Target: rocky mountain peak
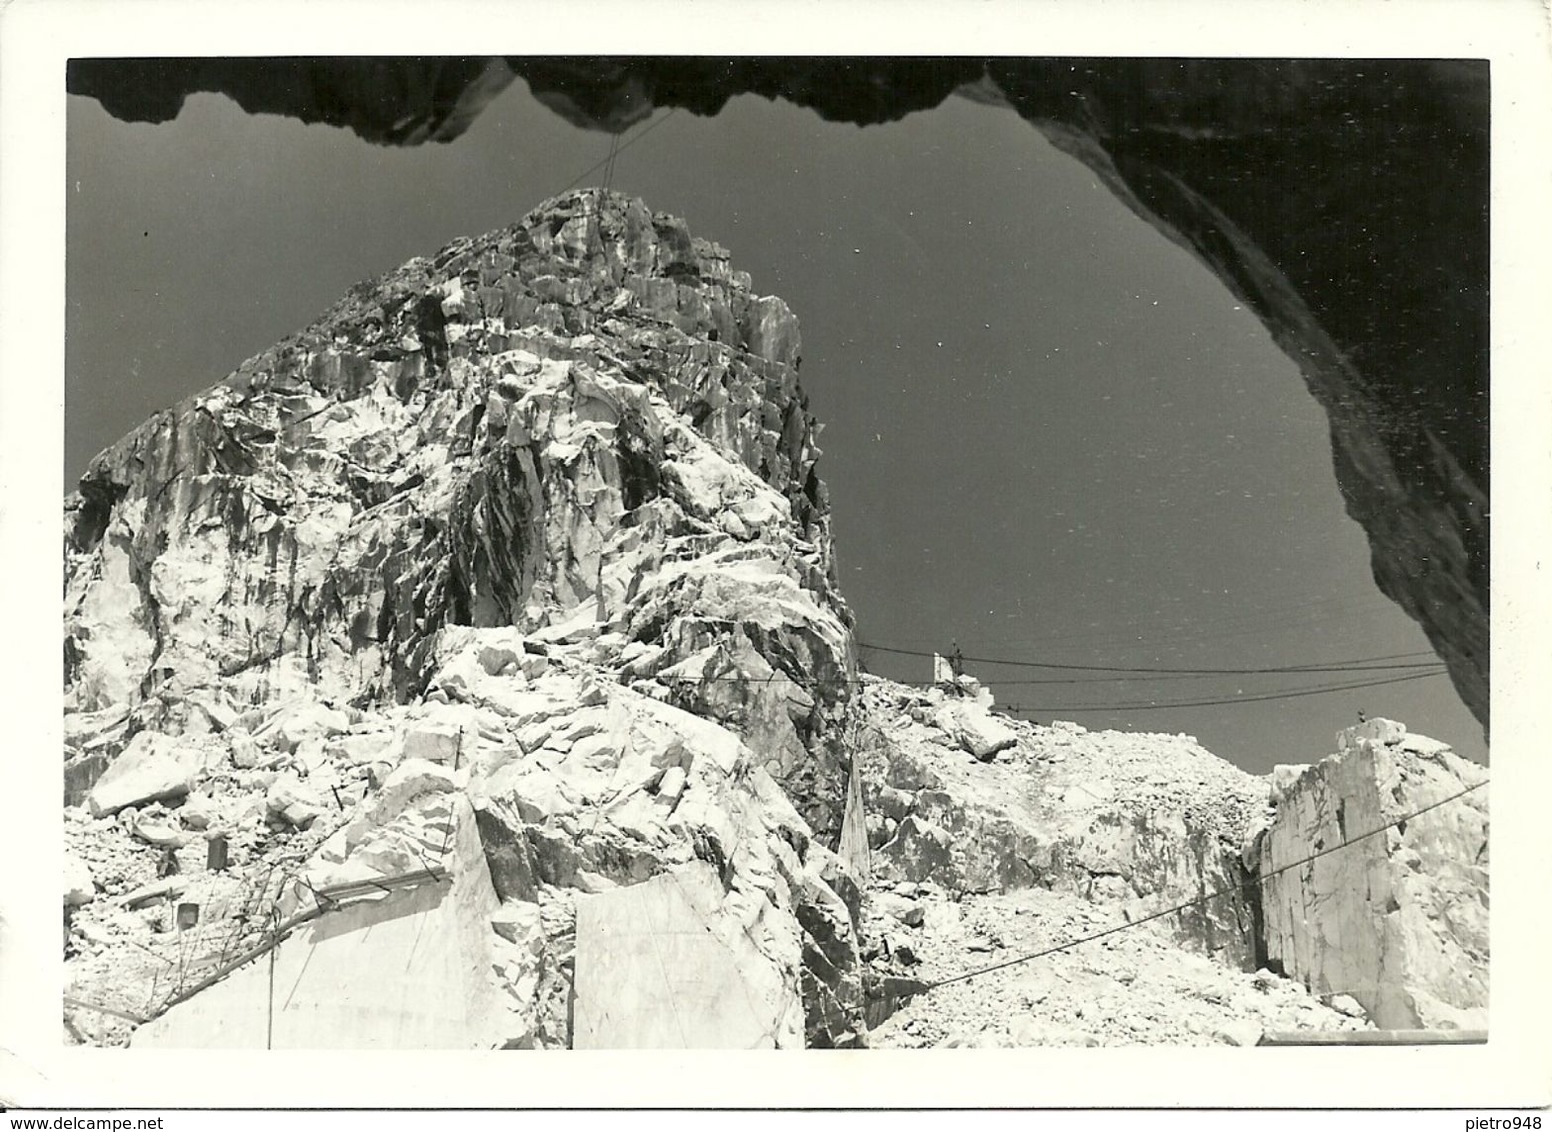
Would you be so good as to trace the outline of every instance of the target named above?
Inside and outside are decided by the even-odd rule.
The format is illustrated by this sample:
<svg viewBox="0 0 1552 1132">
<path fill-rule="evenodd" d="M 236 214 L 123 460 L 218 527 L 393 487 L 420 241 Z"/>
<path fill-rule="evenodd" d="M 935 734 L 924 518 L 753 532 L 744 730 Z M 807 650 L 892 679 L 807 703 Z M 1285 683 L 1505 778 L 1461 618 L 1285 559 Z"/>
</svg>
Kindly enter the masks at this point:
<svg viewBox="0 0 1552 1132">
<path fill-rule="evenodd" d="M 205 830 L 225 829 L 249 887 L 276 833 L 313 853 L 303 875 L 313 890 L 366 875 L 451 876 L 463 909 L 548 900 L 549 924 L 497 928 L 536 956 L 572 914 L 573 897 L 677 871 L 668 895 L 689 893 L 769 969 L 774 999 L 749 1025 L 768 1042 L 841 1041 L 861 1023 L 853 917 L 825 878 L 845 873 L 814 837 L 835 838 L 850 772 L 839 743 L 854 658 L 849 612 L 835 590 L 827 498 L 815 468 L 817 428 L 798 383 L 799 327 L 781 299 L 759 296 L 723 249 L 635 199 L 590 189 L 549 200 L 513 227 L 455 243 L 352 290 L 314 324 L 151 420 L 97 458 L 65 507 L 67 797 L 137 839 L 187 851 L 191 834 L 154 816 L 197 793 Z M 539 1022 L 531 985 L 502 1043 L 570 1044 L 569 1024 Z M 489 950 L 489 924 L 469 939 L 452 926 L 458 949 Z M 713 866 L 714 888 L 683 873 L 695 860 Z M 496 1012 L 458 1039 L 488 1041 Z"/>
<path fill-rule="evenodd" d="M 223 382 L 157 415 L 95 460 L 67 507 L 67 702 L 85 712 L 128 704 L 143 725 L 168 730 L 205 726 L 185 705 L 200 703 L 221 718 L 304 688 L 342 705 L 401 699 L 422 689 L 435 631 L 446 625 L 546 627 L 574 621 L 616 636 L 643 673 L 648 649 L 669 667 L 715 647 L 726 655 L 705 662 L 788 672 L 828 703 L 843 697 L 846 684 L 825 680 L 852 671 L 849 614 L 835 590 L 826 493 L 815 468 L 817 428 L 797 381 L 800 341 L 796 320 L 781 299 L 758 296 L 721 246 L 692 236 L 684 222 L 602 189 L 557 196 L 512 227 L 454 244 L 354 289 L 311 327 L 246 362 Z M 729 602 L 728 570 L 758 573 L 772 601 L 802 608 L 803 633 L 784 643 L 771 637 L 781 618 Z"/>
<path fill-rule="evenodd" d="M 66 934 L 73 1041 L 126 1041 L 125 1019 L 143 1045 L 459 1048 L 771 1047 L 924 1044 L 1255 1040 L 1261 1028 L 1365 1025 L 1309 997 L 1341 991 L 1374 1017 L 1473 1022 L 1486 977 L 1444 978 L 1442 968 L 1485 964 L 1485 816 L 1456 817 L 1440 854 L 1427 823 L 1366 861 L 1372 871 L 1471 860 L 1437 887 L 1400 876 L 1393 910 L 1350 906 L 1317 933 L 1285 907 L 1334 908 L 1343 870 L 1267 910 L 1248 870 L 1294 859 L 1361 810 L 1376 820 L 1429 803 L 1471 771 L 1391 724 L 1279 794 L 1180 736 L 1113 733 L 995 716 L 991 694 L 947 665 L 925 689 L 858 675 L 851 615 L 837 592 L 817 428 L 800 388 L 797 320 L 681 221 L 619 194 L 589 189 L 551 199 L 513 227 L 455 243 L 352 290 L 317 322 L 145 424 L 98 457 L 65 507 Z M 1055 993 L 1023 968 L 988 983 L 960 978 L 998 952 L 1041 948 L 1104 923 L 1143 926 L 1120 965 L 1065 970 L 1119 1022 L 1108 1030 L 1040 1006 Z M 1328 962 L 1322 940 L 1405 928 L 1345 965 Z M 1469 930 L 1412 931 L 1442 900 Z M 1176 965 L 1164 989 L 1131 984 L 1158 965 Z"/>
</svg>

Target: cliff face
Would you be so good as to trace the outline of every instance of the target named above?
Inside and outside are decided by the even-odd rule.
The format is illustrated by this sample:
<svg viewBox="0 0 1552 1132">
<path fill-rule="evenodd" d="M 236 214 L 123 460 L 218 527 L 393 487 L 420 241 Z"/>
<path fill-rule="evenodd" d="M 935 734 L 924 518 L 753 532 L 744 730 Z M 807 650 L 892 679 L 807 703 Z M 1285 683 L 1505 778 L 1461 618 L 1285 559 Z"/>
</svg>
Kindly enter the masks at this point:
<svg viewBox="0 0 1552 1132">
<path fill-rule="evenodd" d="M 1256 968 L 1264 953 L 1259 896 L 1240 857 L 1244 831 L 1263 818 L 1266 784 L 1215 757 L 1184 735 L 1088 731 L 1070 722 L 1039 724 L 995 716 L 985 690 L 964 676 L 921 690 L 867 677 L 859 694 L 858 764 L 871 854 L 863 952 L 883 994 L 869 1041 L 882 1047 L 1257 1043 L 1265 1031 L 1362 1029 L 1368 1024 L 1320 1002 L 1304 985 Z M 888 993 L 913 981 L 946 984 L 897 1002 Z M 1008 745 L 993 752 L 980 739 L 997 728 Z"/>
<path fill-rule="evenodd" d="M 848 612 L 833 588 L 826 494 L 814 471 L 816 430 L 797 385 L 798 328 L 782 301 L 756 296 L 719 247 L 691 237 L 684 224 L 617 195 L 582 191 L 553 201 L 513 228 L 451 246 L 352 293 L 308 330 L 248 362 L 224 382 L 157 416 L 96 460 L 66 507 L 68 782 L 101 821 L 118 819 L 140 834 L 144 807 L 201 793 L 210 827 L 230 830 L 243 864 L 263 858 L 266 830 L 333 830 L 297 867 L 311 889 L 436 866 L 454 845 L 483 845 L 487 861 L 461 860 L 455 875 L 483 872 L 499 899 L 546 907 L 512 935 L 528 959 L 505 1044 L 566 1044 L 574 898 L 709 861 L 724 895 L 704 911 L 711 929 L 747 940 L 778 986 L 803 989 L 760 1032 L 768 1043 L 828 1043 L 855 1040 L 861 1018 L 853 914 L 825 877 L 845 878 L 815 834 L 835 843 L 849 769 L 838 739 L 852 657 Z M 429 804 L 433 809 L 379 846 L 381 831 Z M 172 848 L 195 856 L 187 823 L 173 822 Z M 441 813 L 439 794 L 469 801 Z"/>
<path fill-rule="evenodd" d="M 1178 941 L 1233 966 L 1255 966 L 1255 914 L 1240 888 L 1245 878 L 1238 857 L 1241 832 L 1262 807 L 1258 781 L 1181 736 L 1092 732 L 1067 721 L 1041 725 L 1004 718 L 1009 747 L 982 763 L 966 733 L 965 717 L 989 719 L 990 695 L 963 679 L 923 691 L 871 680 L 862 692 L 859 715 L 867 722 L 858 746 L 874 878 L 882 885 L 930 883 L 952 898 L 1033 889 L 1073 894 L 1122 918 L 1136 918 L 1209 892 L 1226 891 L 1228 895 L 1185 910 L 1168 921 Z"/>
<path fill-rule="evenodd" d="M 1347 995 L 1361 1004 L 1378 1026 L 1389 1028 L 1486 1028 L 1488 998 L 1488 804 L 1486 788 L 1475 790 L 1449 805 L 1436 804 L 1486 780 L 1486 773 L 1428 737 L 1407 734 L 1404 726 L 1389 720 L 1373 720 L 1338 735 L 1339 752 L 1309 768 L 1280 768 L 1271 785 L 1276 819 L 1251 845 L 1251 865 L 1266 874 L 1320 850 L 1397 823 L 1394 828 L 1269 879 L 1261 890 L 1268 960 L 1324 996 Z"/>
<path fill-rule="evenodd" d="M 1369 534 L 1375 582 L 1419 623 L 1446 664 L 1463 700 L 1486 727 L 1489 713 L 1488 190 L 1488 69 L 1485 62 L 1460 60 L 1271 60 L 783 58 L 517 58 L 502 60 L 74 60 L 68 89 L 99 98 L 112 113 L 134 120 L 165 120 L 193 90 L 224 91 L 247 108 L 347 126 L 368 140 L 401 145 L 456 136 L 515 71 L 544 103 L 577 125 L 620 130 L 665 105 L 713 115 L 735 94 L 755 93 L 812 108 L 827 119 L 870 125 L 929 108 L 955 93 L 1009 105 L 1057 145 L 1086 163 L 1133 211 L 1199 257 L 1266 325 L 1330 417 L 1335 469 L 1347 509 Z"/>
<path fill-rule="evenodd" d="M 201 729 L 244 706 L 311 689 L 361 708 L 423 691 L 438 630 L 451 625 L 542 627 L 571 619 L 620 636 L 635 674 L 673 670 L 670 687 L 705 674 L 759 676 L 753 702 L 709 692 L 702 707 L 770 735 L 770 768 L 784 780 L 807 773 L 799 753 L 820 745 L 850 665 L 847 610 L 833 591 L 827 504 L 814 468 L 814 425 L 796 383 L 798 326 L 783 302 L 755 297 L 719 247 L 692 240 L 683 224 L 614 198 L 573 195 L 508 232 L 456 244 L 350 296 L 309 330 L 250 361 L 223 383 L 157 416 L 95 461 L 67 506 L 66 706 L 86 713 L 128 704 L 139 727 Z M 840 820 L 821 801 L 837 792 L 807 779 L 790 783 L 827 832 Z M 773 674 L 799 680 L 798 699 Z"/>
<path fill-rule="evenodd" d="M 656 1048 L 1255 1041 L 1263 1028 L 1357 1028 L 1290 980 L 1250 969 L 1269 951 L 1317 991 L 1332 981 L 1347 929 L 1310 933 L 1246 893 L 1240 848 L 1264 801 L 1264 786 L 1181 736 L 1130 735 L 1001 718 L 975 680 L 946 673 L 922 689 L 857 674 L 850 616 L 834 585 L 827 496 L 816 472 L 816 430 L 799 386 L 797 321 L 680 221 L 619 195 L 591 189 L 553 199 L 511 228 L 457 243 L 354 290 L 315 324 L 146 424 L 98 457 L 65 507 L 65 936 L 72 1040 L 168 1047 Z M 1440 915 L 1466 916 L 1483 866 L 1428 840 L 1407 866 L 1450 881 L 1404 904 L 1393 934 L 1416 936 Z M 929 989 L 999 959 L 1146 919 L 1141 933 L 1066 972 L 1058 994 L 1047 966 Z M 1395 813 L 1385 798 L 1280 810 L 1265 852 L 1278 861 L 1323 837 L 1323 811 Z M 1352 879 L 1343 872 L 1311 900 L 1335 907 Z M 1480 966 L 1486 941 L 1470 933 L 1461 953 Z"/>
</svg>

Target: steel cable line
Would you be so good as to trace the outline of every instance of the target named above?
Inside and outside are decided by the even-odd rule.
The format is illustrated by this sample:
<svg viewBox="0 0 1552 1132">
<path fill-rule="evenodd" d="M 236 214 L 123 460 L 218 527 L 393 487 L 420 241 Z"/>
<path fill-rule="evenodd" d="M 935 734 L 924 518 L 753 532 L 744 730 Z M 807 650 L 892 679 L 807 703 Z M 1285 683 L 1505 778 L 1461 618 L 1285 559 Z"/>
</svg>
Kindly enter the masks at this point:
<svg viewBox="0 0 1552 1132">
<path fill-rule="evenodd" d="M 1108 684 L 1118 683 L 1192 681 L 1217 678 L 1218 674 L 1203 674 L 1177 673 L 1172 674 L 1063 677 L 1008 679 L 989 679 L 977 678 L 981 685 L 989 687 L 1003 687 L 1045 685 Z"/>
<path fill-rule="evenodd" d="M 1111 936 L 1161 918 L 1178 913 L 1222 896 L 1243 893 L 1281 874 L 1380 834 L 1457 800 L 1489 783 L 1484 780 L 1379 827 L 1297 860 L 1285 864 L 1236 886 L 1227 887 L 1099 932 L 988 966 L 927 983 L 921 993 L 1069 950 L 1082 944 Z"/>
<path fill-rule="evenodd" d="M 1393 669 L 1414 669 L 1432 666 L 1424 663 L 1371 664 L 1370 661 L 1388 661 L 1407 654 L 1394 654 L 1390 656 L 1359 658 L 1346 661 L 1260 667 L 1232 668 L 1143 667 L 1113 665 L 1083 665 L 998 658 L 963 656 L 956 658 L 962 662 L 1069 671 L 1145 674 L 1242 675 L 1377 671 Z M 858 641 L 858 646 L 871 651 L 925 658 L 944 655 L 940 652 L 909 650 Z"/>
<path fill-rule="evenodd" d="M 981 685 L 991 687 L 1016 687 L 1038 685 L 1054 685 L 1169 682 L 1185 680 L 1190 681 L 1217 679 L 1221 674 L 1164 674 L 1160 675 L 1127 675 L 1096 677 L 1019 679 L 978 679 Z M 1419 665 L 1418 676 L 1430 674 L 1421 669 L 1444 672 L 1446 667 L 1441 664 Z M 1369 669 L 1358 668 L 1344 671 L 1357 674 L 1367 671 L 1380 672 L 1390 671 L 1388 667 L 1377 667 Z M 1309 671 L 1297 670 L 1285 675 L 1316 674 L 1326 674 L 1320 670 Z"/>
<path fill-rule="evenodd" d="M 606 166 L 611 166 L 620 153 L 646 136 L 677 113 L 679 108 L 673 106 L 665 116 L 648 125 L 628 141 L 619 142 L 620 135 L 615 135 L 610 155 L 592 165 L 579 174 L 556 194 L 567 192 L 592 173 Z"/>
<path fill-rule="evenodd" d="M 1127 712 L 1213 706 L 1226 706 L 1275 701 L 1385 686 L 1445 675 L 1446 671 L 1442 665 L 1432 670 L 1373 680 L 1360 680 L 1220 698 L 1057 705 L 1006 704 L 1000 709 L 1006 713 Z M 765 677 L 754 677 L 738 675 L 673 677 L 668 683 L 686 688 L 724 682 L 755 684 L 791 683 L 798 687 L 851 686 L 867 683 L 865 678 L 835 678 L 804 682 L 784 674 Z M 1042 681 L 985 682 L 985 684 L 1014 683 L 1046 683 Z M 929 689 L 931 684 L 908 684 L 912 688 Z"/>
<path fill-rule="evenodd" d="M 890 679 L 876 674 L 852 678 L 844 677 L 830 677 L 805 680 L 800 677 L 779 673 L 764 677 L 736 674 L 668 677 L 665 682 L 683 686 L 725 682 L 748 684 L 771 684 L 787 682 L 803 687 L 861 686 L 872 680 L 879 681 Z M 1127 683 L 1210 679 L 1205 675 L 1177 674 L 1160 676 L 1134 676 L 1016 679 L 977 679 L 982 687 L 1014 687 L 1058 685 Z M 1425 666 L 1428 670 L 1379 681 L 1385 683 L 1416 679 L 1445 673 L 1445 668 L 1442 663 Z M 935 686 L 932 682 L 888 680 L 893 683 L 919 690 L 926 690 Z M 1313 690 L 1340 690 L 1347 685 L 1319 686 Z M 1362 673 L 1365 669 L 1353 669 L 1353 673 Z M 1307 690 L 1295 688 L 1287 690 L 1297 692 Z M 1369 686 L 1365 681 L 1356 686 Z M 1378 668 L 1366 671 L 1386 671 Z M 1302 670 L 1288 674 L 1303 674 Z"/>
<path fill-rule="evenodd" d="M 1203 625 L 1145 624 L 1118 627 L 1105 632 L 1071 633 L 1052 635 L 1039 634 L 1006 643 L 997 642 L 1000 647 L 1012 649 L 1058 645 L 1092 650 L 1103 648 L 1152 643 L 1190 643 L 1206 645 L 1260 635 L 1270 635 L 1360 623 L 1354 615 L 1339 611 L 1326 613 L 1290 612 L 1251 623 Z M 929 641 L 941 638 L 924 638 Z"/>
<path fill-rule="evenodd" d="M 620 137 L 619 133 L 611 133 L 611 140 L 610 149 L 604 172 L 603 187 L 608 189 L 612 181 L 615 161 L 618 151 Z"/>
<path fill-rule="evenodd" d="M 1010 687 L 1014 686 L 1168 682 L 1184 680 L 1193 681 L 1218 678 L 1227 674 L 1217 673 L 1167 673 L 1089 677 L 1065 677 L 1010 679 L 995 679 L 977 678 L 981 685 L 991 687 Z M 1338 669 L 1293 669 L 1275 675 L 1321 675 L 1339 673 L 1356 675 L 1368 672 L 1384 673 L 1399 670 L 1410 673 L 1415 668 L 1418 676 L 1431 674 L 1422 670 L 1445 671 L 1446 667 L 1441 661 L 1411 665 L 1379 665 Z"/>
<path fill-rule="evenodd" d="M 1126 645 L 1186 643 L 1208 645 L 1251 637 L 1276 635 L 1336 626 L 1352 626 L 1358 619 L 1347 613 L 1335 611 L 1325 614 L 1305 614 L 1289 613 L 1262 623 L 1223 627 L 1209 631 L 1194 632 L 1162 625 L 1150 633 L 1142 631 L 1120 632 L 1088 639 L 1081 637 L 1056 637 L 1037 639 L 1031 643 L 1035 646 L 1063 643 L 1091 649 Z"/>
<path fill-rule="evenodd" d="M 1389 657 L 1361 658 L 1347 664 L 1328 663 L 1323 665 L 1291 666 L 1288 672 L 1315 672 L 1334 671 L 1357 672 L 1414 669 L 1437 666 L 1444 667 L 1444 663 L 1430 650 L 1415 653 L 1397 654 Z M 1433 658 L 1428 660 L 1410 659 L 1424 656 Z"/>
<path fill-rule="evenodd" d="M 1022 705 L 1007 705 L 1003 710 L 1011 712 L 1025 712 L 1134 711 L 1207 706 L 1223 706 L 1247 703 L 1266 702 L 1390 685 L 1445 675 L 1443 668 L 1434 671 L 1391 677 L 1379 680 L 1360 681 L 1304 688 L 1280 692 L 1191 701 L 1138 702 L 1121 704 L 1069 705 L 1060 706 Z"/>
<path fill-rule="evenodd" d="M 1094 631 L 1076 631 L 1006 642 L 1012 644 L 1044 645 L 1073 643 L 1088 646 L 1133 642 L 1161 635 L 1171 641 L 1201 641 L 1243 636 L 1259 632 L 1354 620 L 1395 609 L 1394 604 L 1384 599 L 1355 605 L 1351 598 L 1314 598 L 1285 607 L 1266 607 L 1210 618 L 1192 618 L 1183 624 L 1178 616 L 1174 620 L 1159 618 L 1133 621 L 1129 627 L 1094 627 Z M 931 637 L 907 637 L 908 641 L 931 641 Z"/>
</svg>

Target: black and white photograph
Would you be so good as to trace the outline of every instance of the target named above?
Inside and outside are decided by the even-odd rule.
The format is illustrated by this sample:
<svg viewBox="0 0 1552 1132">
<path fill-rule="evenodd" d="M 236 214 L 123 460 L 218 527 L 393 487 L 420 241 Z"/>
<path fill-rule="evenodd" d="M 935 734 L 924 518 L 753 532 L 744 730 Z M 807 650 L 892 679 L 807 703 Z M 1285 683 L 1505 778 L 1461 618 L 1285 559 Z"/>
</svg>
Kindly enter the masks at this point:
<svg viewBox="0 0 1552 1132">
<path fill-rule="evenodd" d="M 1502 261 L 1502 97 L 1517 73 L 1480 48 L 1288 48 L 1044 51 L 1030 27 L 936 46 L 927 21 L 909 52 L 856 35 L 732 51 L 548 33 L 526 50 L 509 17 L 484 52 L 396 47 L 166 49 L 63 49 L 49 112 L 59 214 L 41 420 L 6 434 L 51 433 L 26 460 L 7 443 L 8 554 L 47 563 L 15 599 L 51 634 L 26 651 L 29 767 L 19 789 L 37 871 L 0 920 L 0 962 L 17 971 L 19 920 L 44 955 L 51 1029 L 4 1042 L 18 1082 L 0 1089 L 7 1105 L 55 1103 L 80 1066 L 108 1066 L 105 1103 L 222 1106 L 212 1086 L 180 1099 L 134 1069 L 160 1063 L 362 1065 L 387 1052 L 464 1053 L 495 1080 L 550 1076 L 544 1104 L 631 1103 L 629 1088 L 564 1093 L 574 1050 L 712 1066 L 721 1051 L 856 1051 L 822 1104 L 933 1107 L 917 1065 L 1002 1066 L 988 1094 L 945 1072 L 935 1093 L 950 1107 L 1068 1105 L 1075 1086 L 1019 1073 L 1044 1058 L 1139 1058 L 1269 1082 L 1224 1087 L 1229 1105 L 1294 1104 L 1295 1066 L 1340 1064 L 1360 1080 L 1330 1103 L 1459 1104 L 1476 1095 L 1430 1072 L 1391 1078 L 1372 1066 L 1468 1064 L 1485 1102 L 1544 1107 L 1549 1083 L 1523 1038 L 1537 932 L 1517 930 L 1547 839 L 1527 807 L 1539 687 L 1509 645 L 1533 639 L 1546 600 L 1524 582 L 1545 536 L 1545 482 L 1516 499 L 1506 420 L 1547 420 L 1541 377 L 1498 345 L 1525 319 Z M 6 394 L 20 375 L 15 260 L 7 250 Z M 1110 1095 L 1096 1075 L 1087 1107 L 1166 1097 L 1168 1084 Z M 303 1098 L 235 1081 L 230 1104 L 265 1107 Z M 482 1084 L 468 1103 L 522 1107 L 535 1095 Z M 60 528 L 30 529 L 20 492 L 43 498 Z M 343 1104 L 383 1104 L 358 1080 L 334 1080 Z M 664 1103 L 744 1102 L 687 1084 Z M 1500 821 L 1542 840 L 1506 857 Z M 63 637 L 63 688 L 42 658 Z"/>
</svg>

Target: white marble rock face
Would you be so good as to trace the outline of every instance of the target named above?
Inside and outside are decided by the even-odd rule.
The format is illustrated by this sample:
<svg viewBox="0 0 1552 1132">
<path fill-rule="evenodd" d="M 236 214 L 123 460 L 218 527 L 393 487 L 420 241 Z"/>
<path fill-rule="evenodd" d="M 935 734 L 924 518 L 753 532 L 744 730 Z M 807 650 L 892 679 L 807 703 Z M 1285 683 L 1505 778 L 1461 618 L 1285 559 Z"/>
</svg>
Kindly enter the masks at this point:
<svg viewBox="0 0 1552 1132">
<path fill-rule="evenodd" d="M 210 901 L 273 900 L 258 872 L 288 844 L 294 877 L 314 888 L 448 864 L 456 915 L 393 896 L 472 956 L 504 1009 L 449 1031 L 431 998 L 403 1000 L 376 1019 L 374 1044 L 567 1046 L 574 900 L 708 861 L 718 877 L 718 922 L 735 923 L 762 980 L 788 989 L 781 1044 L 860 1042 L 860 972 L 852 917 L 824 878 L 844 872 L 821 841 L 839 832 L 848 771 L 838 740 L 855 659 L 848 612 L 834 587 L 827 498 L 815 471 L 817 428 L 797 382 L 799 328 L 781 299 L 757 296 L 720 247 L 691 236 L 684 223 L 619 195 L 586 190 L 552 200 L 512 228 L 462 241 L 353 291 L 312 326 L 149 422 L 97 459 L 66 506 L 66 631 L 69 762 L 103 754 L 81 834 L 112 843 L 122 832 L 107 819 L 148 805 L 178 821 L 181 799 L 197 789 L 181 859 L 224 831 L 241 865 L 182 885 Z M 285 1040 L 347 1046 L 366 1037 L 311 976 L 290 998 L 318 1032 L 288 1025 Z M 159 1019 L 157 1044 L 202 1044 L 214 987 Z M 548 914 L 483 922 L 460 892 L 485 885 L 497 906 L 532 904 Z M 115 844 L 127 885 L 147 868 L 129 847 Z M 330 917 L 372 915 L 338 908 L 308 930 L 329 939 Z M 289 913 L 306 905 L 292 882 L 277 898 Z M 445 970 L 421 981 L 428 997 L 451 987 Z M 323 947 L 298 934 L 286 949 Z"/>
<path fill-rule="evenodd" d="M 589 189 L 554 198 L 512 227 L 452 245 L 352 291 L 313 325 L 151 420 L 97 458 L 64 509 L 69 995 L 148 1022 L 66 1011 L 70 1040 L 179 1047 L 470 1048 L 1084 1044 L 1255 1040 L 1247 1016 L 1274 1028 L 1371 1025 L 1316 1000 L 1340 991 L 1378 1020 L 1404 999 L 1417 1025 L 1470 1023 L 1478 971 L 1485 994 L 1485 858 L 1467 860 L 1470 821 L 1442 840 L 1420 824 L 1378 861 L 1401 911 L 1343 910 L 1335 927 L 1310 929 L 1245 894 L 1243 855 L 1281 859 L 1320 838 L 1335 808 L 1390 815 L 1466 769 L 1434 743 L 1373 730 L 1345 739 L 1341 759 L 1373 762 L 1359 777 L 1280 767 L 1270 817 L 1266 786 L 1181 736 L 1100 732 L 1002 717 L 985 689 L 944 663 L 925 689 L 858 674 L 851 615 L 837 590 L 816 423 L 796 377 L 802 341 L 793 314 L 681 222 L 620 195 Z M 913 999 L 891 1020 L 875 1007 L 893 980 L 948 977 L 1059 929 L 1079 934 L 1222 889 L 1231 894 L 1192 906 L 1062 976 L 1072 991 L 1114 996 L 1108 1015 L 1036 983 L 969 982 Z M 1378 957 L 1406 978 L 1367 997 L 1349 968 Z M 275 997 L 253 961 L 281 924 Z M 1415 945 L 1450 939 L 1458 986 Z M 1357 877 L 1333 874 L 1314 898 L 1332 908 Z M 1384 927 L 1380 950 L 1349 946 L 1357 922 Z M 1270 945 L 1290 977 L 1244 971 Z M 197 905 L 197 924 L 177 927 L 181 904 Z"/>
<path fill-rule="evenodd" d="M 1435 804 L 1486 782 L 1487 772 L 1433 739 L 1409 734 L 1400 722 L 1375 718 L 1338 735 L 1338 753 L 1275 785 L 1275 816 L 1254 844 L 1255 864 L 1266 873 L 1330 846 L 1353 840 L 1351 848 L 1321 856 L 1307 866 L 1283 870 L 1266 883 L 1262 903 L 1268 956 L 1318 995 L 1352 999 L 1380 1027 L 1390 1029 L 1486 1029 L 1488 1020 L 1488 790 L 1483 786 L 1444 806 Z"/>
</svg>

